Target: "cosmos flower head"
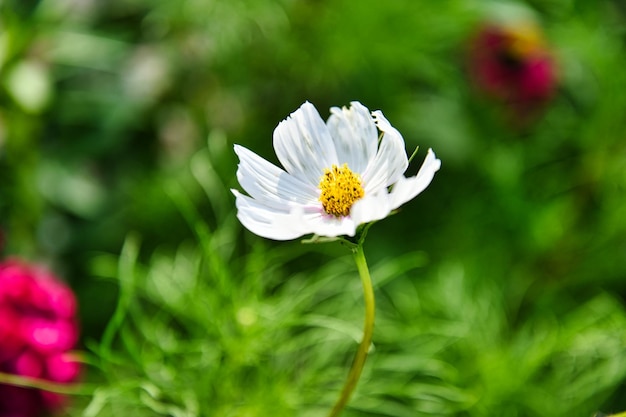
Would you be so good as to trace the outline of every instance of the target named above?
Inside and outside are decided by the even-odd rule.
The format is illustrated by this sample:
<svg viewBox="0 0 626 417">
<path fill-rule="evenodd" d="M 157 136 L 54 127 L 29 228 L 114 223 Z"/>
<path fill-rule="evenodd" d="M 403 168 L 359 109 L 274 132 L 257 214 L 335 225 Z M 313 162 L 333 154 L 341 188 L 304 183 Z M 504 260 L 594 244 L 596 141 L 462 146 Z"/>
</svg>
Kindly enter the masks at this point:
<svg viewBox="0 0 626 417">
<path fill-rule="evenodd" d="M 539 26 L 531 20 L 522 20 L 514 22 L 487 23 L 483 25 L 472 40 L 469 55 L 469 65 L 470 75 L 476 86 L 487 94 L 508 104 L 520 111 L 525 111 L 545 103 L 553 96 L 557 84 L 555 64 Z"/>
<path fill-rule="evenodd" d="M 385 218 L 393 211 L 419 194 L 429 185 L 441 163 L 430 148 L 417 175 L 408 178 L 403 175 L 409 164 L 402 135 L 390 124 L 381 111 L 371 112 L 356 100 L 347 108 L 330 108 L 331 115 L 325 123 L 312 103 L 306 102 L 276 127 L 273 137 L 273 145 L 278 159 L 284 168 L 276 166 L 242 146 L 236 144 L 234 149 L 240 160 L 237 172 L 237 178 L 246 195 L 237 190 L 231 190 L 236 197 L 237 215 L 242 224 L 253 233 L 273 240 L 288 240 L 311 234 L 326 237 L 355 236 L 358 226 Z"/>
<path fill-rule="evenodd" d="M 67 286 L 46 270 L 18 260 L 9 260 L 0 263 L 0 341 L 0 372 L 7 373 L 59 383 L 71 383 L 79 376 L 79 365 L 70 351 L 75 347 L 78 337 L 78 329 L 76 317 L 77 308 L 74 294 Z M 64 397 L 50 392 L 5 385 L 0 385 L 0 416 L 17 415 L 24 417 L 33 417 L 52 411 L 57 411 L 64 405 Z"/>
</svg>

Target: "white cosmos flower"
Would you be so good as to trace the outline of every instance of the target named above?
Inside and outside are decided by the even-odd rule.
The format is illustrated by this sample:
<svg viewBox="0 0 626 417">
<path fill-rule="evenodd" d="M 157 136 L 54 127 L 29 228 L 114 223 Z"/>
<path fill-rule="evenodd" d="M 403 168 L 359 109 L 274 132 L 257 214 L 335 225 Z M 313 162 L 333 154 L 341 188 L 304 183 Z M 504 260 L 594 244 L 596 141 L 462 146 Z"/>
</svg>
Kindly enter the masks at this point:
<svg viewBox="0 0 626 417">
<path fill-rule="evenodd" d="M 248 195 L 232 190 L 236 197 L 237 215 L 243 225 L 257 235 L 276 240 L 290 240 L 309 234 L 329 237 L 354 236 L 359 225 L 384 218 L 393 210 L 415 197 L 428 186 L 441 163 L 430 148 L 417 176 L 406 178 L 403 174 L 409 165 L 402 136 L 387 120 L 380 111 L 371 112 L 356 100 L 349 108 L 332 107 L 328 122 L 324 122 L 313 105 L 307 102 L 278 125 L 274 132 L 273 143 L 276 154 L 284 169 L 278 167 L 241 146 L 235 145 L 234 149 L 240 160 L 237 172 L 238 181 Z M 379 143 L 379 131 L 383 134 Z"/>
</svg>

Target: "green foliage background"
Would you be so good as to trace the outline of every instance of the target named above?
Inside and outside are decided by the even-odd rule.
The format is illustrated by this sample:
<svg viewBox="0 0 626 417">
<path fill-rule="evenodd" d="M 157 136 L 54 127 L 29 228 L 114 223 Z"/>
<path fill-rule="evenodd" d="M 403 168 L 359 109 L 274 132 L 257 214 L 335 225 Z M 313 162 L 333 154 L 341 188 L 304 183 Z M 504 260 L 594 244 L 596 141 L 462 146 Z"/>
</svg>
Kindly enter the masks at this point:
<svg viewBox="0 0 626 417">
<path fill-rule="evenodd" d="M 347 250 L 339 246 L 266 241 L 247 232 L 237 222 L 230 188 L 237 187 L 232 145 L 237 142 L 276 162 L 271 147 L 272 128 L 307 99 L 326 117 L 328 107 L 359 100 L 371 109 L 380 109 L 403 134 L 409 151 L 419 144 L 418 162 L 432 146 L 444 165 L 429 188 L 396 215 L 372 227 L 366 245 L 378 302 L 374 348 L 346 416 L 591 416 L 595 410 L 626 411 L 626 139 L 626 9 L 620 1 L 553 0 L 518 2 L 477 1 L 221 0 L 70 0 L 0 1 L 0 224 L 4 238 L 4 253 L 48 263 L 72 284 L 79 296 L 88 369 L 84 377 L 93 394 L 75 398 L 71 416 L 318 416 L 326 414 L 340 389 L 361 331 L 362 305 L 359 280 Z M 513 4 L 537 14 L 559 65 L 560 88 L 540 118 L 522 130 L 508 124 L 499 105 L 480 96 L 469 84 L 464 61 L 468 40 L 477 26 L 494 8 L 509 10 Z"/>
</svg>

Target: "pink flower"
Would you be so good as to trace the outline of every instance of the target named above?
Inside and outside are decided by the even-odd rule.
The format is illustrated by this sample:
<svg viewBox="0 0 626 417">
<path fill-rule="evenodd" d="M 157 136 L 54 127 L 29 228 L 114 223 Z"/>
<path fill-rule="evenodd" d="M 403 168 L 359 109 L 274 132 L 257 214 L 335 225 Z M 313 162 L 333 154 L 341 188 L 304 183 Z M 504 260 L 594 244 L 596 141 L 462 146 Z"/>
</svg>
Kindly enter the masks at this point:
<svg viewBox="0 0 626 417">
<path fill-rule="evenodd" d="M 80 366 L 69 351 L 76 346 L 78 338 L 78 329 L 76 317 L 77 309 L 76 299 L 71 289 L 49 272 L 43 269 L 18 260 L 0 262 L 0 372 L 10 373 L 25 377 L 36 378 L 59 383 L 72 383 L 79 377 Z M 57 411 L 64 405 L 64 397 L 54 393 L 19 387 L 0 385 L 0 417 L 18 416 L 23 417 L 35 417 L 51 411 Z"/>
<path fill-rule="evenodd" d="M 539 107 L 553 96 L 557 82 L 555 64 L 538 27 L 531 23 L 507 24 L 506 25 L 490 24 L 483 26 L 472 40 L 469 55 L 469 69 L 472 80 L 479 89 L 487 94 L 509 105 L 515 111 L 525 113 Z"/>
</svg>

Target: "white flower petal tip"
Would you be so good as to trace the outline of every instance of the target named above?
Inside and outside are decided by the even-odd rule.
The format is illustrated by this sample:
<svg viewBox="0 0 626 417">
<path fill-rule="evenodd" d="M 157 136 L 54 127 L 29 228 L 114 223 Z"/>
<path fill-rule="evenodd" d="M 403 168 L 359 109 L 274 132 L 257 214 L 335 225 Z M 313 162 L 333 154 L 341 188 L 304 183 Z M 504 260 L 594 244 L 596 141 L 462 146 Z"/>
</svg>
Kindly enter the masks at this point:
<svg viewBox="0 0 626 417">
<path fill-rule="evenodd" d="M 418 172 L 415 176 L 407 178 L 403 177 L 394 185 L 390 193 L 391 207 L 392 211 L 414 198 L 423 191 L 432 181 L 436 172 L 441 168 L 441 161 L 437 159 L 432 149 L 428 149 L 427 155 Z"/>
<path fill-rule="evenodd" d="M 276 127 L 273 139 L 274 149 L 283 168 L 274 165 L 242 146 L 235 145 L 234 150 L 239 159 L 237 178 L 246 195 L 235 189 L 231 190 L 235 196 L 238 218 L 244 227 L 257 235 L 274 240 L 291 240 L 310 234 L 324 238 L 346 237 L 354 238 L 360 225 L 383 219 L 400 206 L 416 196 L 428 186 L 442 164 L 430 148 L 417 175 L 406 179 L 403 174 L 409 164 L 402 136 L 379 111 L 371 112 L 359 102 L 353 101 L 349 108 L 331 107 L 329 119 L 325 123 L 313 105 L 307 101 Z"/>
</svg>

